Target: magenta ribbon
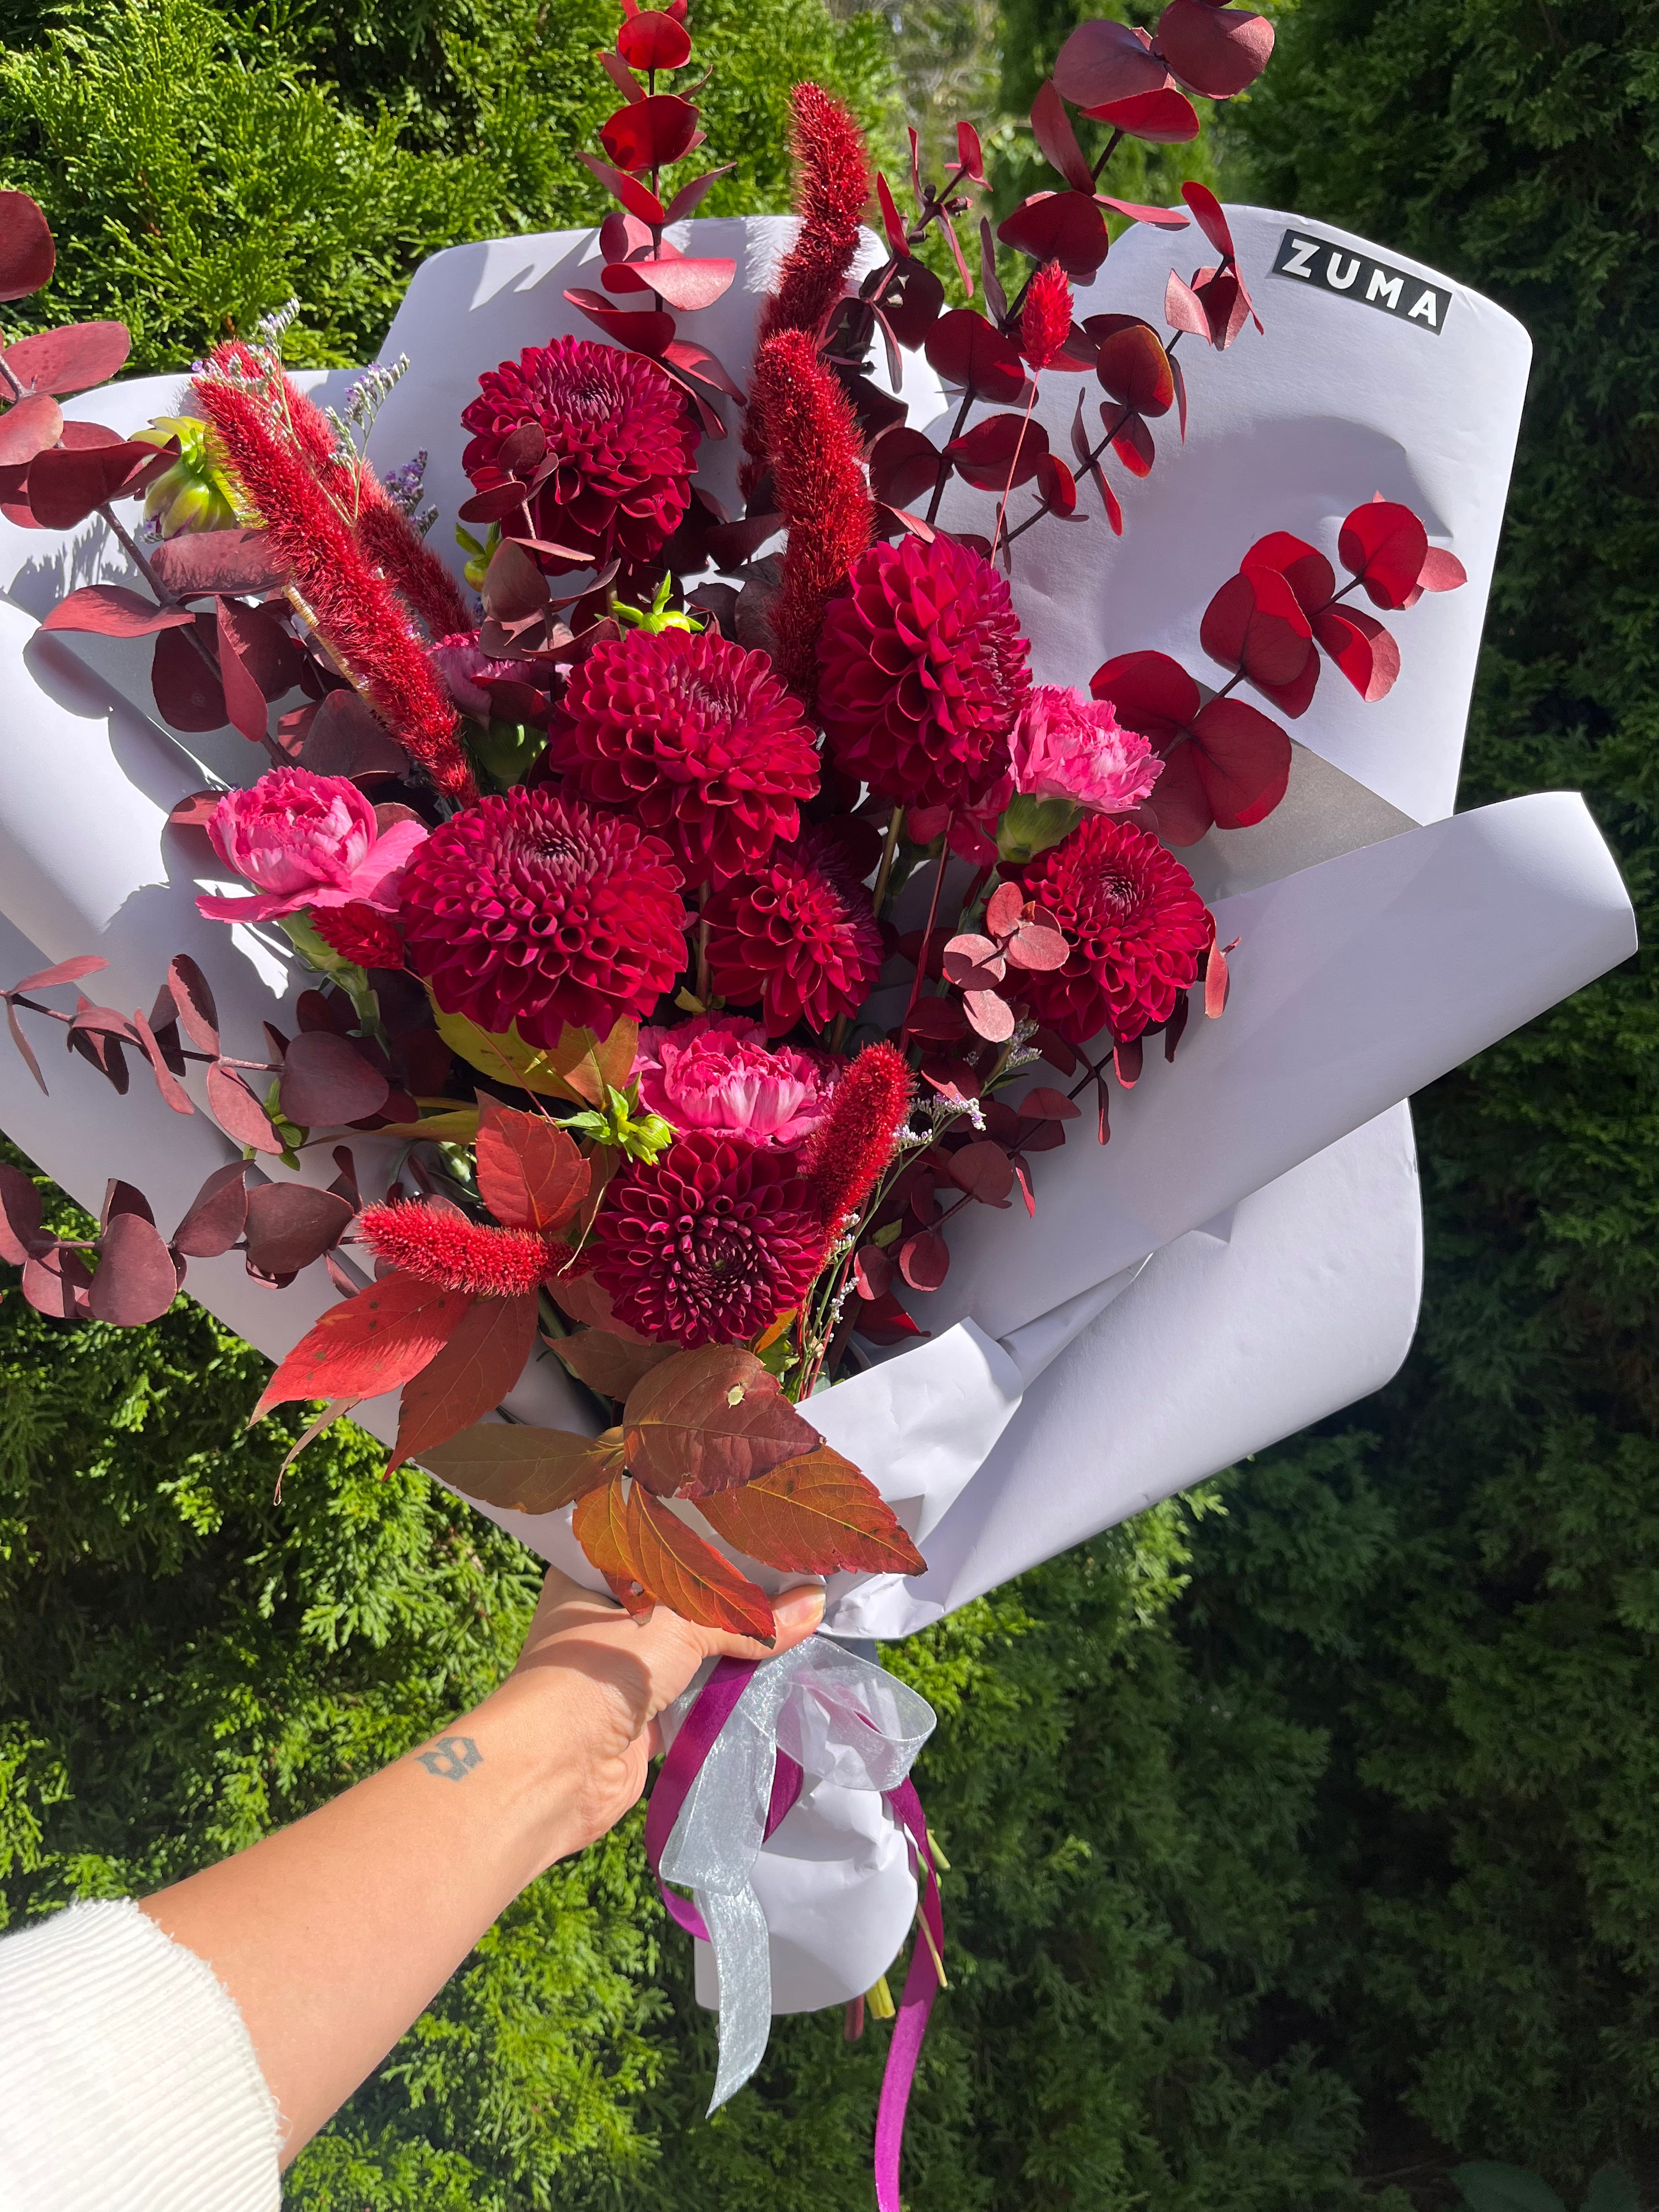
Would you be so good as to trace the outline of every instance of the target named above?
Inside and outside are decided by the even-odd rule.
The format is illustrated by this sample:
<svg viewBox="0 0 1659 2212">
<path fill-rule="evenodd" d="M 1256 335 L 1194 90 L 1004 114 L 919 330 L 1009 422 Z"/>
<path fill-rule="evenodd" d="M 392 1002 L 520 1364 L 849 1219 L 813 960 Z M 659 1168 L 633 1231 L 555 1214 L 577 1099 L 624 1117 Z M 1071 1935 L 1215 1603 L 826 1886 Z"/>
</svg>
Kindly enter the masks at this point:
<svg viewBox="0 0 1659 2212">
<path fill-rule="evenodd" d="M 878 2212 L 900 2212 L 899 2175 L 908 2099 L 941 1976 L 934 1960 L 943 1959 L 945 1932 L 937 1873 L 921 1800 L 908 1778 L 883 1798 L 907 1838 L 914 1873 L 926 1875 L 918 1908 L 927 1933 L 915 1944 L 889 2046 L 878 2104 L 874 2148 L 874 2175 Z M 659 1871 L 660 1859 L 695 1779 L 759 1663 L 721 1658 L 689 1711 L 667 1754 L 647 1808 L 644 1839 L 649 1863 L 671 1917 L 696 1939 L 708 1942 L 708 1932 L 695 1905 L 668 1888 Z M 794 1758 L 778 1751 L 763 1835 L 769 1838 L 800 1796 L 804 1771 Z"/>
</svg>

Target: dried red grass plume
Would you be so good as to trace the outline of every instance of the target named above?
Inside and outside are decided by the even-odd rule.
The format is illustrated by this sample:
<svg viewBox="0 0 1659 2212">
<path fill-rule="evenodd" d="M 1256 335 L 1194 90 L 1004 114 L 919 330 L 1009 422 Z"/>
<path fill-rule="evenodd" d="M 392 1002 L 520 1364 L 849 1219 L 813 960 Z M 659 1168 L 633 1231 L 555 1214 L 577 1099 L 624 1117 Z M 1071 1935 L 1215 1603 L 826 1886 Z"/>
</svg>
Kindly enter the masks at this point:
<svg viewBox="0 0 1659 2212">
<path fill-rule="evenodd" d="M 871 173 L 861 131 L 853 114 L 815 83 L 799 83 L 792 92 L 791 143 L 798 169 L 794 203 L 802 224 L 796 242 L 782 263 L 774 293 L 763 309 L 757 337 L 760 344 L 779 330 L 803 331 L 816 337 L 824 318 L 840 298 L 856 252 L 862 211 L 872 191 Z M 747 459 L 740 479 L 745 495 L 753 489 L 770 460 L 764 406 L 752 392 L 743 435 Z"/>
<path fill-rule="evenodd" d="M 808 1149 L 805 1161 L 809 1195 L 826 1228 L 834 1232 L 861 1207 L 891 1158 L 908 1116 L 912 1097 L 912 1077 L 903 1054 L 884 1042 L 866 1047 L 836 1085 L 827 1113 Z"/>
<path fill-rule="evenodd" d="M 1058 263 L 1050 261 L 1039 268 L 1031 278 L 1019 319 L 1020 347 L 1030 368 L 1039 372 L 1048 368 L 1064 349 L 1069 334 L 1073 312 L 1073 297 L 1069 281 Z"/>
<path fill-rule="evenodd" d="M 442 1288 L 480 1297 L 507 1297 L 532 1291 L 550 1276 L 555 1264 L 546 1241 L 532 1231 L 473 1222 L 459 1212 L 416 1200 L 366 1207 L 359 1218 L 362 1232 L 377 1255 L 397 1268 Z"/>
<path fill-rule="evenodd" d="M 834 376 L 819 362 L 813 339 L 803 331 L 782 330 L 764 340 L 750 379 L 750 420 L 758 407 L 764 422 L 778 506 L 789 529 L 781 586 L 773 616 L 778 668 L 791 688 L 811 708 L 816 696 L 819 671 L 817 642 L 826 604 L 871 540 L 876 514 L 864 474 L 862 441 L 852 405 Z"/>
<path fill-rule="evenodd" d="M 370 468 L 359 470 L 364 500 L 356 526 L 359 542 L 435 640 L 472 628 L 474 620 L 450 574 L 408 519 L 386 495 Z"/>
<path fill-rule="evenodd" d="M 259 359 L 234 343 L 216 349 L 208 371 L 193 380 L 194 395 L 217 433 L 238 481 L 265 525 L 272 546 L 328 646 L 392 734 L 423 764 L 441 792 L 460 800 L 477 795 L 472 775 L 456 734 L 458 718 L 388 580 L 378 572 L 319 476 L 337 464 L 318 459 L 318 432 L 328 427 L 286 379 L 270 378 Z M 273 402 L 286 400 L 286 422 Z"/>
</svg>

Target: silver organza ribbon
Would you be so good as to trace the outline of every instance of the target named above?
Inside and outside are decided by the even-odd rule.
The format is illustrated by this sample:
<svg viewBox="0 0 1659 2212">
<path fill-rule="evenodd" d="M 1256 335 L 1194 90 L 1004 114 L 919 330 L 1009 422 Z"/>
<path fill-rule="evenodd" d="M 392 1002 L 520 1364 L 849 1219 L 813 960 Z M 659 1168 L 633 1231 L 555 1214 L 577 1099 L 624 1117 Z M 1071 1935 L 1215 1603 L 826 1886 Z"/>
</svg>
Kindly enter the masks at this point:
<svg viewBox="0 0 1659 2212">
<path fill-rule="evenodd" d="M 708 1680 L 692 1685 L 664 1717 L 679 1729 L 657 1790 L 683 1796 L 656 1864 L 662 1880 L 690 1887 L 714 1955 L 719 1986 L 719 2062 L 711 2112 L 732 2095 L 754 2073 L 766 2051 L 773 2013 L 769 1929 L 750 1877 L 765 1836 L 780 1752 L 796 1763 L 808 1779 L 884 1794 L 901 1786 L 936 1722 L 927 1702 L 887 1672 L 817 1635 L 786 1654 L 756 1665 L 686 1784 L 681 1778 L 720 1705 L 703 1706 L 704 1729 L 697 1729 L 698 1709 L 704 1699 L 732 1695 L 738 1662 L 722 1661 Z"/>
</svg>

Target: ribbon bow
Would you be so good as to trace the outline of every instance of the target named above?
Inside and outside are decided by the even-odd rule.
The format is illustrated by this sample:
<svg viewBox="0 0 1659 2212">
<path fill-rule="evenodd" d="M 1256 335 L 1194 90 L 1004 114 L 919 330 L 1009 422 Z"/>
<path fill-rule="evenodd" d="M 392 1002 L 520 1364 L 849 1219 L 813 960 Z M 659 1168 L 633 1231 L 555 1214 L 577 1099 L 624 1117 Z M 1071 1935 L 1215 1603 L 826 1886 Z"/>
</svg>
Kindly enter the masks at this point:
<svg viewBox="0 0 1659 2212">
<path fill-rule="evenodd" d="M 692 1686 L 664 1717 L 679 1724 L 648 1807 L 644 1841 L 658 1880 L 692 1888 L 692 1905 L 662 1888 L 671 1917 L 713 1949 L 720 1988 L 719 2059 L 711 2113 L 740 2088 L 758 2067 L 769 2041 L 772 2002 L 769 1929 L 750 1877 L 759 1850 L 800 1795 L 806 1775 L 849 1789 L 878 1791 L 908 1838 L 914 1870 L 927 1872 L 921 1911 L 924 1940 L 915 1945 L 889 2050 L 877 2124 L 876 2180 L 880 2212 L 896 2212 L 899 2154 L 909 2088 L 933 1999 L 942 1982 L 943 1926 L 933 1858 L 909 1768 L 936 1722 L 930 1705 L 895 1676 L 818 1636 L 775 1659 L 756 1663 L 722 1658 L 702 1686 Z"/>
</svg>

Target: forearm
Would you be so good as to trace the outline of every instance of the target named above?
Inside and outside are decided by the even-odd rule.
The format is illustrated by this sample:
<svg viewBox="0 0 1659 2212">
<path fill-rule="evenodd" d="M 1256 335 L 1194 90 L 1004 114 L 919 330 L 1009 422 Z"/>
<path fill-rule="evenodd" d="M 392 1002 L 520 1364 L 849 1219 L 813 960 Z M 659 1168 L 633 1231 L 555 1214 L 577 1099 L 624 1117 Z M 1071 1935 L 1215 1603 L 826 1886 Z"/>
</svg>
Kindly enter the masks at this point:
<svg viewBox="0 0 1659 2212">
<path fill-rule="evenodd" d="M 144 1909 L 170 1936 L 207 1961 L 240 2006 L 265 2077 L 286 2120 L 284 2157 L 289 2160 L 392 2047 L 511 1899 L 548 1864 L 586 1842 L 581 1798 L 594 1717 L 584 1685 L 568 1675 L 518 1674 L 442 1735 L 295 1825 L 146 1900 Z"/>
</svg>

